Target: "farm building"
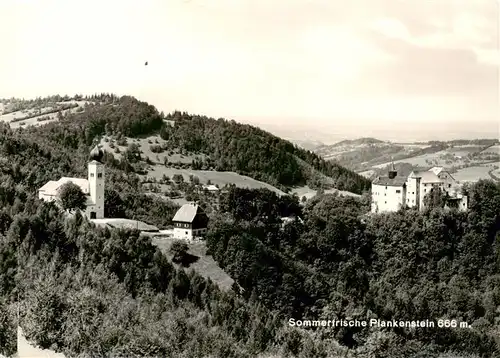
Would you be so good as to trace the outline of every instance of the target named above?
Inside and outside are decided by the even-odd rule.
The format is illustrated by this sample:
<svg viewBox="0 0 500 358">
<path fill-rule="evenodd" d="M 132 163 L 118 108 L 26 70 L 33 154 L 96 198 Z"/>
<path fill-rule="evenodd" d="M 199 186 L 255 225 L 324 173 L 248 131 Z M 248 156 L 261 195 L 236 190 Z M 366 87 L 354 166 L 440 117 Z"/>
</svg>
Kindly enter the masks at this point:
<svg viewBox="0 0 500 358">
<path fill-rule="evenodd" d="M 103 155 L 102 150 L 96 146 L 90 153 L 90 159 L 88 165 L 88 179 L 81 178 L 63 177 L 56 181 L 49 181 L 38 190 L 39 194 L 39 199 L 46 201 L 53 201 L 58 202 L 59 192 L 62 186 L 67 183 L 71 182 L 80 187 L 83 193 L 87 195 L 85 214 L 89 219 L 99 219 L 104 218 L 104 201 L 105 173 L 104 166 L 101 162 Z"/>
<path fill-rule="evenodd" d="M 195 203 L 186 203 L 176 213 L 172 220 L 174 224 L 174 229 L 173 234 L 174 238 L 181 239 L 191 240 L 197 237 L 203 236 L 207 232 L 208 217 L 201 207 Z"/>
<path fill-rule="evenodd" d="M 211 184 L 212 185 L 203 185 L 203 189 L 205 189 L 209 191 L 210 192 L 215 193 L 219 192 L 219 188 L 215 185 Z"/>
<path fill-rule="evenodd" d="M 371 212 L 373 213 L 398 211 L 403 206 L 412 208 L 415 207 L 419 210 L 423 209 L 424 205 L 424 197 L 428 194 L 435 188 L 440 188 L 443 192 L 447 193 L 450 201 L 461 210 L 466 210 L 468 205 L 467 197 L 460 194 L 460 190 L 459 183 L 446 171 L 441 167 L 434 167 L 426 171 L 414 171 L 407 177 L 398 176 L 393 163 L 387 176 L 378 176 L 372 183 L 372 197 Z"/>
</svg>

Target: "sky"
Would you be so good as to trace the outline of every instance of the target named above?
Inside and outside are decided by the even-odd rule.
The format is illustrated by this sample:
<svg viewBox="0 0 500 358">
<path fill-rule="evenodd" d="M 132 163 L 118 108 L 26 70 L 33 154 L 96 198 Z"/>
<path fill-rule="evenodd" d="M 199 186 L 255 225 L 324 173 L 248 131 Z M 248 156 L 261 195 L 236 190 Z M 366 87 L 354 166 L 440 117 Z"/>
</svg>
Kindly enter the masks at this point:
<svg viewBox="0 0 500 358">
<path fill-rule="evenodd" d="M 289 138 L 322 140 L 327 143 L 346 138 L 369 136 L 391 140 L 411 140 L 498 137 L 500 121 L 499 74 L 499 0 L 487 0 L 262 0 L 0 0 L 0 40 L 2 44 L 0 59 L 0 97 L 32 97 L 61 94 L 108 92 L 131 95 L 150 103 L 166 113 L 175 110 L 250 123 Z"/>
</svg>

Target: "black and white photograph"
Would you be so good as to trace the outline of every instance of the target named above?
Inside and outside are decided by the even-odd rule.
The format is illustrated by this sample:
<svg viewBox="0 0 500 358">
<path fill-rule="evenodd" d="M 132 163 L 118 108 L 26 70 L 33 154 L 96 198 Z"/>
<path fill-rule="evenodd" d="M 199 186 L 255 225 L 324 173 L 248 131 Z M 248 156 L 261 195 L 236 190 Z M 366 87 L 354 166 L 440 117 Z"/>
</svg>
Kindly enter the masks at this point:
<svg viewBox="0 0 500 358">
<path fill-rule="evenodd" d="M 500 1 L 489 0 L 0 0 L 0 358 L 500 358 Z"/>
</svg>

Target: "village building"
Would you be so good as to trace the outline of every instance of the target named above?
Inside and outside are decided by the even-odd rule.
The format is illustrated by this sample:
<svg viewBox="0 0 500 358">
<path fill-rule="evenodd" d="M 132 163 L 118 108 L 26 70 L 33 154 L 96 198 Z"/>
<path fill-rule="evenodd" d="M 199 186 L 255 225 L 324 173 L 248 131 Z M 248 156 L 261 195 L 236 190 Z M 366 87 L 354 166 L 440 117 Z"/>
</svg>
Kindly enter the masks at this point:
<svg viewBox="0 0 500 358">
<path fill-rule="evenodd" d="M 186 203 L 176 213 L 172 220 L 174 225 L 173 237 L 177 239 L 192 240 L 196 238 L 204 236 L 206 234 L 208 221 L 208 217 L 201 207 L 195 203 Z"/>
<path fill-rule="evenodd" d="M 378 176 L 372 183 L 372 196 L 371 213 L 392 212 L 397 211 L 403 207 L 414 208 L 421 210 L 424 208 L 424 198 L 433 190 L 438 188 L 448 195 L 448 206 L 453 206 L 466 211 L 468 206 L 467 196 L 460 194 L 460 185 L 451 175 L 441 167 L 434 167 L 425 171 L 413 171 L 406 177 L 398 176 L 393 163 L 392 163 L 387 176 Z"/>
<path fill-rule="evenodd" d="M 104 218 L 105 165 L 101 162 L 104 154 L 102 150 L 96 146 L 90 153 L 90 157 L 88 165 L 88 179 L 81 178 L 63 177 L 56 181 L 49 181 L 38 190 L 40 199 L 45 201 L 59 203 L 59 191 L 64 184 L 71 182 L 79 187 L 86 196 L 86 207 L 83 213 L 90 219 L 100 219 Z"/>
<path fill-rule="evenodd" d="M 217 193 L 219 192 L 219 188 L 215 185 L 212 184 L 208 185 L 203 185 L 203 189 L 207 190 L 209 192 L 213 193 Z"/>
</svg>

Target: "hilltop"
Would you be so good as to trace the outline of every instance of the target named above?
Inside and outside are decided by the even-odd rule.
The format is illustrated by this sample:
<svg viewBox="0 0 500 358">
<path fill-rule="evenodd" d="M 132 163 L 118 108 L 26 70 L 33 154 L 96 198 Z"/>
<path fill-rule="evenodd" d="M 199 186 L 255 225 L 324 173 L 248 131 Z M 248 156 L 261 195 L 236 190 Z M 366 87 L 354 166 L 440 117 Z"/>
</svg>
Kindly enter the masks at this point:
<svg viewBox="0 0 500 358">
<path fill-rule="evenodd" d="M 497 179 L 500 175 L 500 142 L 496 139 L 485 139 L 467 140 L 461 139 L 446 141 L 413 142 L 407 143 L 384 141 L 373 138 L 362 138 L 354 140 L 347 140 L 335 144 L 318 147 L 313 151 L 325 159 L 346 167 L 367 177 L 372 178 L 387 170 L 388 165 L 393 161 L 400 172 L 405 175 L 414 170 L 420 170 L 436 166 L 444 167 L 453 174 L 459 181 L 476 181 L 480 179 Z"/>
<path fill-rule="evenodd" d="M 114 156 L 116 166 L 137 172 L 146 182 L 153 177 L 157 180 L 165 176 L 181 175 L 186 179 L 196 175 L 203 184 L 211 183 L 220 185 L 231 184 L 258 188 L 265 187 L 280 193 L 286 193 L 298 188 L 325 189 L 335 189 L 360 194 L 369 188 L 369 182 L 363 177 L 335 163 L 325 161 L 318 155 L 253 126 L 221 118 L 217 119 L 176 111 L 166 115 L 157 111 L 153 106 L 129 96 L 118 97 L 111 94 L 102 94 L 91 96 L 54 96 L 32 100 L 2 99 L 3 111 L 0 120 L 15 128 L 22 127 L 33 133 L 38 131 L 33 128 L 44 124 L 42 132 L 59 132 L 62 137 L 66 131 L 78 131 L 82 141 L 89 144 L 95 136 L 101 137 L 101 144 Z M 125 157 L 121 156 L 132 144 L 131 150 Z M 136 160 L 130 154 L 132 150 L 137 156 Z"/>
<path fill-rule="evenodd" d="M 337 147 L 348 146 L 376 144 L 384 143 L 384 141 L 375 138 L 369 137 L 365 137 L 363 138 L 356 139 L 350 140 L 344 140 L 336 143 L 328 147 L 334 148 Z"/>
</svg>

